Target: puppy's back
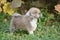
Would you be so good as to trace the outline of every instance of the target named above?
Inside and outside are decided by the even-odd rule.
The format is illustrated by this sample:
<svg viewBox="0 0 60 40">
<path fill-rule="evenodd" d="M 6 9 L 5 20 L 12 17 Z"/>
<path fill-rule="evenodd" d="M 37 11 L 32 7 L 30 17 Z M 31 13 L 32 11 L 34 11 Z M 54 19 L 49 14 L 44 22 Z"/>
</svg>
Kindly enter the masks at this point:
<svg viewBox="0 0 60 40">
<path fill-rule="evenodd" d="M 27 27 L 25 26 L 29 24 L 27 19 L 29 19 L 24 16 L 17 13 L 15 13 L 12 17 L 12 21 L 11 21 L 15 26 L 16 28 L 23 29 Z"/>
</svg>

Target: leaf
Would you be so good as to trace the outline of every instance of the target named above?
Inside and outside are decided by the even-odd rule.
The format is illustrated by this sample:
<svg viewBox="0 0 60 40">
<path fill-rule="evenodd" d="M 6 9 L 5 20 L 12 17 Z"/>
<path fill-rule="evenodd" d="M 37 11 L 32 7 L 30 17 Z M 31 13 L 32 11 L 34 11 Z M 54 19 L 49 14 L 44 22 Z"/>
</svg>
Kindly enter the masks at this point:
<svg viewBox="0 0 60 40">
<path fill-rule="evenodd" d="M 55 6 L 55 10 L 59 12 L 60 12 L 60 4 L 58 4 Z"/>
</svg>

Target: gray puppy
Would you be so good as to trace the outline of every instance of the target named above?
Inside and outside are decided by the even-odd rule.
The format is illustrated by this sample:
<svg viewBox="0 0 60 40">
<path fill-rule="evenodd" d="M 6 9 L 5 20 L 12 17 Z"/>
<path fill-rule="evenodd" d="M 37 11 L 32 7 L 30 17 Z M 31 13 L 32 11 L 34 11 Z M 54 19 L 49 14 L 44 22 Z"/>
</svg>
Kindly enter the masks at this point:
<svg viewBox="0 0 60 40">
<path fill-rule="evenodd" d="M 29 34 L 34 34 L 32 33 L 36 30 L 37 24 L 37 18 L 42 17 L 42 15 L 39 9 L 34 7 L 30 9 L 29 10 L 25 15 L 21 15 L 17 13 L 14 13 L 14 14 L 11 20 L 10 27 L 10 33 L 13 33 L 16 27 L 17 28 L 21 30 L 27 30 Z"/>
</svg>

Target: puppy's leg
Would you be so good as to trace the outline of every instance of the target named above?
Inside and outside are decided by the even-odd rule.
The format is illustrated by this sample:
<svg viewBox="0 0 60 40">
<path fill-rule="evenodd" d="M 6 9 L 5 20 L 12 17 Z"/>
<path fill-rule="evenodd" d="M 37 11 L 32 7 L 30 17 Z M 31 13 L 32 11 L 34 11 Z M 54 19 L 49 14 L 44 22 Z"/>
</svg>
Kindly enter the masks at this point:
<svg viewBox="0 0 60 40">
<path fill-rule="evenodd" d="M 35 31 L 37 27 L 37 26 L 31 28 L 33 29 L 31 30 Z"/>
<path fill-rule="evenodd" d="M 32 28 L 28 28 L 28 32 L 29 34 L 33 34 L 33 32 Z"/>
<path fill-rule="evenodd" d="M 11 21 L 10 26 L 10 32 L 12 35 L 15 29 L 15 26 L 13 22 L 14 21 Z"/>
<path fill-rule="evenodd" d="M 10 32 L 12 35 L 15 29 L 14 25 L 11 25 L 10 30 Z"/>
<path fill-rule="evenodd" d="M 27 31 L 30 33 L 28 34 L 33 34 L 33 31 L 31 30 Z"/>
</svg>

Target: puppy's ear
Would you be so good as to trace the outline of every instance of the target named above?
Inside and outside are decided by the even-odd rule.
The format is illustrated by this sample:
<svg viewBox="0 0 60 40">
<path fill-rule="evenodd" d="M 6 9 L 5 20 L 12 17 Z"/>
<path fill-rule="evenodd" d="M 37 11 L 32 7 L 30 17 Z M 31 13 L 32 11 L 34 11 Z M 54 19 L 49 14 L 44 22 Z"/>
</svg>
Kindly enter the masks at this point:
<svg viewBox="0 0 60 40">
<path fill-rule="evenodd" d="M 16 8 L 21 6 L 21 0 L 13 0 L 10 6 L 10 8 Z"/>
<path fill-rule="evenodd" d="M 37 13 L 37 11 L 35 10 L 33 11 L 31 11 L 30 15 L 35 16 Z"/>
<path fill-rule="evenodd" d="M 31 16 L 35 16 L 35 14 L 34 13 L 30 13 Z"/>
</svg>

